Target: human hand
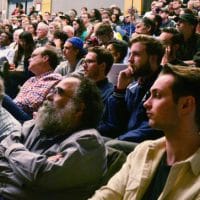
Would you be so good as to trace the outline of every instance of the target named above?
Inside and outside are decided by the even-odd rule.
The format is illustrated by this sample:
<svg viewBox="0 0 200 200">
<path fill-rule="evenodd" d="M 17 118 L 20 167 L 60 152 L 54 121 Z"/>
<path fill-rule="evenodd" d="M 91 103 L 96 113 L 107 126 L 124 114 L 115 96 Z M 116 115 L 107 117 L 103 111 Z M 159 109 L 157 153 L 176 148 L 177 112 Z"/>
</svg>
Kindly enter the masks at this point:
<svg viewBox="0 0 200 200">
<path fill-rule="evenodd" d="M 117 87 L 117 89 L 121 90 L 126 89 L 129 84 L 133 81 L 133 69 L 130 67 L 129 67 L 124 70 L 120 71 L 118 78 Z"/>
<path fill-rule="evenodd" d="M 171 52 L 172 52 L 171 45 L 170 47 L 169 45 L 165 47 L 165 53 L 163 57 L 162 58 L 161 65 L 163 66 L 171 61 L 172 57 L 170 56 L 172 55 Z"/>
<path fill-rule="evenodd" d="M 47 160 L 52 162 L 56 162 L 60 160 L 60 159 L 64 156 L 60 153 L 57 154 L 53 156 L 50 156 Z"/>
</svg>

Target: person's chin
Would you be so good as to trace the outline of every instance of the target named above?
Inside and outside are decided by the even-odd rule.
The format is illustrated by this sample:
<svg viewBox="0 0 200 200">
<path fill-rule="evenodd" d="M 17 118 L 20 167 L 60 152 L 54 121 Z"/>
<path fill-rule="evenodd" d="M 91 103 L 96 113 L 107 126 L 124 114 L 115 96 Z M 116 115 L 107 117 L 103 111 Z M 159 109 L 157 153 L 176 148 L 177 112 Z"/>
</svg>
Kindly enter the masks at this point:
<svg viewBox="0 0 200 200">
<path fill-rule="evenodd" d="M 155 128 L 155 122 L 151 119 L 149 119 L 149 123 L 148 121 L 150 127 L 153 128 Z"/>
</svg>

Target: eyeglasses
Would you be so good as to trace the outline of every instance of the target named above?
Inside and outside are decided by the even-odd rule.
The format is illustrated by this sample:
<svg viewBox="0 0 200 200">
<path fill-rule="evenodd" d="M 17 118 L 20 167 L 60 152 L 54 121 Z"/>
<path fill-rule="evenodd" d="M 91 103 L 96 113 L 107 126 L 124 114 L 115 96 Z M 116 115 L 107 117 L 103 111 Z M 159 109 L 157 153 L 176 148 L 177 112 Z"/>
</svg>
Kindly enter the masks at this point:
<svg viewBox="0 0 200 200">
<path fill-rule="evenodd" d="M 96 60 L 88 59 L 84 59 L 82 62 L 82 64 L 89 64 L 97 62 Z"/>
</svg>

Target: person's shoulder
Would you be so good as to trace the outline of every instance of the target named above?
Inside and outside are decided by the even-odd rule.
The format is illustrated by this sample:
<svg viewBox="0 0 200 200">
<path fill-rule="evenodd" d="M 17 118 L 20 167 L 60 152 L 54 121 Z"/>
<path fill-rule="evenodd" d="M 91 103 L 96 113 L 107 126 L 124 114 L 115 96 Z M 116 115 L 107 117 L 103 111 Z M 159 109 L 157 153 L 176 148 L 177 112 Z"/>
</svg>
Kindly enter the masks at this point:
<svg viewBox="0 0 200 200">
<path fill-rule="evenodd" d="M 161 137 L 161 138 L 154 140 L 147 140 L 137 145 L 134 151 L 129 154 L 135 154 L 135 152 L 139 152 L 144 153 L 144 152 L 149 150 L 150 149 L 154 150 L 163 149 L 165 146 L 165 137 Z"/>
<path fill-rule="evenodd" d="M 67 71 L 70 71 L 68 70 L 69 68 L 69 62 L 67 61 L 64 61 L 60 62 L 60 64 L 55 68 L 54 72 L 57 73 L 61 74 L 62 75 L 66 75 Z"/>
<path fill-rule="evenodd" d="M 57 66 L 55 70 L 61 68 L 66 68 L 64 67 L 68 66 L 68 61 L 66 59 L 65 61 L 61 61 L 58 66 Z"/>
<path fill-rule="evenodd" d="M 86 129 L 78 131 L 74 133 L 68 138 L 66 139 L 69 141 L 73 141 L 79 143 L 83 145 L 85 144 L 86 146 L 89 145 L 88 147 L 92 145 L 93 146 L 97 145 L 104 146 L 103 138 L 96 129 L 92 128 L 90 129 Z"/>
<path fill-rule="evenodd" d="M 93 138 L 102 139 L 99 133 L 96 129 L 92 128 L 90 129 L 85 129 L 74 133 L 73 136 L 77 138 Z"/>
<path fill-rule="evenodd" d="M 49 73 L 43 76 L 43 80 L 45 81 L 52 80 L 61 80 L 62 79 L 62 75 L 56 72 L 53 72 Z"/>
</svg>

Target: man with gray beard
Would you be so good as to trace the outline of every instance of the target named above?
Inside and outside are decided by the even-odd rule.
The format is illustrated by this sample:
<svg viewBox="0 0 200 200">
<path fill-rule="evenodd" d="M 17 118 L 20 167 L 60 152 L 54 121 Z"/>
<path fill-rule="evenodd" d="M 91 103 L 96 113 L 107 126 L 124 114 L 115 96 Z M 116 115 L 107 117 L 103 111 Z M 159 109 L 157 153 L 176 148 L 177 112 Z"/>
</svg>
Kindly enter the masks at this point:
<svg viewBox="0 0 200 200">
<path fill-rule="evenodd" d="M 107 163 L 105 146 L 101 137 L 95 129 L 101 116 L 102 110 L 102 105 L 101 98 L 96 87 L 92 82 L 85 78 L 76 76 L 71 76 L 65 78 L 57 84 L 55 88 L 47 97 L 47 99 L 39 110 L 35 120 L 27 121 L 23 126 L 22 132 L 15 132 L 2 141 L 0 145 L 0 184 L 0 199 L 29 199 L 52 199 L 56 200 L 71 199 L 85 199 L 92 194 L 96 185 L 100 180 L 107 169 Z"/>
</svg>

